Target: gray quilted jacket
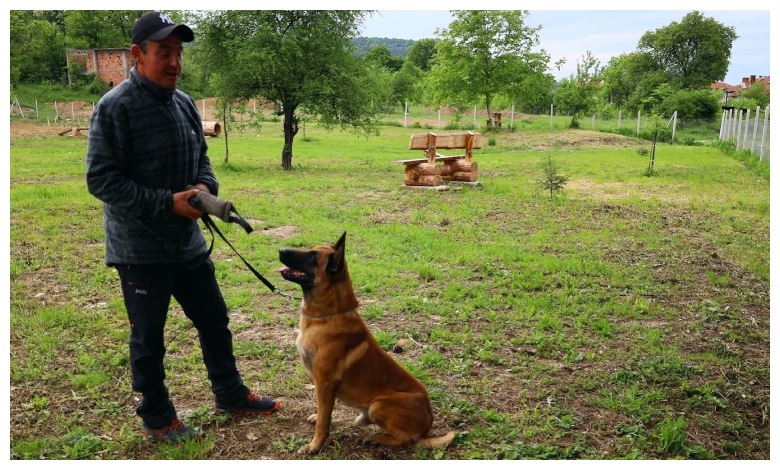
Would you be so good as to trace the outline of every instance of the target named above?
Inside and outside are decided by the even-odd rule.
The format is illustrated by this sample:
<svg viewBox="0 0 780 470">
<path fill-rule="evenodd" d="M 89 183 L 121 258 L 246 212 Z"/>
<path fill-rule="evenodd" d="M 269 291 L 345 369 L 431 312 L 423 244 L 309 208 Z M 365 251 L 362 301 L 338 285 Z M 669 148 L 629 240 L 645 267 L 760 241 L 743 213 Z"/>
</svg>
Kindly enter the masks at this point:
<svg viewBox="0 0 780 470">
<path fill-rule="evenodd" d="M 88 191 L 104 203 L 103 222 L 106 238 L 105 264 L 150 264 L 187 262 L 203 256 L 207 249 L 206 242 L 197 222 L 172 214 L 172 194 L 197 183 L 205 183 L 216 196 L 218 192 L 218 184 L 210 165 L 200 117 L 193 99 L 181 91 L 159 87 L 142 76 L 133 67 L 129 78 L 107 93 L 96 106 L 90 122 L 86 161 L 86 178 Z"/>
</svg>

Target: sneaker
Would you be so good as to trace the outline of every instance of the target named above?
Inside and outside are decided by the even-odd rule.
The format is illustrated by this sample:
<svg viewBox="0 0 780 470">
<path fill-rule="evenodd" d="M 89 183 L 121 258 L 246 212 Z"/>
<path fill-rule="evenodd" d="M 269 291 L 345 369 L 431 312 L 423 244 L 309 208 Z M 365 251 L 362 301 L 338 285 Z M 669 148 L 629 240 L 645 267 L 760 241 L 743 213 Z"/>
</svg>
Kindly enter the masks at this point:
<svg viewBox="0 0 780 470">
<path fill-rule="evenodd" d="M 174 418 L 170 424 L 161 428 L 152 428 L 143 422 L 142 431 L 146 436 L 153 436 L 164 442 L 176 445 L 184 441 L 202 437 L 201 433 L 195 431 L 192 427 L 188 426 L 178 419 Z"/>
<path fill-rule="evenodd" d="M 263 397 L 251 391 L 247 396 L 232 403 L 220 403 L 218 398 L 215 403 L 215 408 L 220 411 L 229 412 L 236 414 L 244 414 L 252 416 L 265 415 L 269 415 L 278 410 L 280 406 L 280 402 L 274 399 Z"/>
</svg>

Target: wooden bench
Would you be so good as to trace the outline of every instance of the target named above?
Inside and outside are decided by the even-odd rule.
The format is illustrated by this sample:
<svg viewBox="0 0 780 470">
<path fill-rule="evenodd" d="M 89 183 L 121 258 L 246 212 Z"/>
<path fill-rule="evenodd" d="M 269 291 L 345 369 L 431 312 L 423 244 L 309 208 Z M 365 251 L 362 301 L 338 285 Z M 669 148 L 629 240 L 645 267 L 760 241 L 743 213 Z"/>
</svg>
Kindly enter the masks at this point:
<svg viewBox="0 0 780 470">
<path fill-rule="evenodd" d="M 477 182 L 478 166 L 472 159 L 473 150 L 482 148 L 483 142 L 483 135 L 478 132 L 467 131 L 469 132 L 459 132 L 414 134 L 410 137 L 409 150 L 422 150 L 425 158 L 393 161 L 393 164 L 405 166 L 404 186 L 440 187 L 443 181 Z M 440 149 L 464 149 L 464 155 L 442 155 L 436 152 Z"/>
</svg>

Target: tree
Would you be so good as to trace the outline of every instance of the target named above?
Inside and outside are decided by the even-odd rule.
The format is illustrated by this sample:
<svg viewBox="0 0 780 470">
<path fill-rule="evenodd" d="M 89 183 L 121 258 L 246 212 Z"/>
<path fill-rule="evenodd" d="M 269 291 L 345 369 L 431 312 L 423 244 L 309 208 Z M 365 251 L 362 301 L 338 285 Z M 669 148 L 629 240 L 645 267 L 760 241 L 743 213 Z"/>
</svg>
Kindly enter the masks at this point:
<svg viewBox="0 0 780 470">
<path fill-rule="evenodd" d="M 396 72 L 400 70 L 404 63 L 404 59 L 398 56 L 394 56 L 385 45 L 380 45 L 374 46 L 364 55 L 363 59 L 368 62 L 372 62 L 382 67 L 386 68 L 391 72 Z"/>
<path fill-rule="evenodd" d="M 434 56 L 436 53 L 436 40 L 431 38 L 425 38 L 414 42 L 409 48 L 407 52 L 406 61 L 411 63 L 424 72 L 429 72 L 432 66 Z"/>
<path fill-rule="evenodd" d="M 10 57 L 10 68 L 11 84 L 27 83 L 58 82 L 64 77 L 64 70 L 66 65 L 65 52 L 65 39 L 61 26 L 47 18 L 52 18 L 56 21 L 56 15 L 43 14 L 47 12 L 11 10 L 9 15 Z"/>
<path fill-rule="evenodd" d="M 728 27 L 711 18 L 707 18 L 696 10 L 684 16 L 680 23 L 673 22 L 668 26 L 644 33 L 638 44 L 638 51 L 646 53 L 651 61 L 650 68 L 661 71 L 666 75 L 666 81 L 678 88 L 705 88 L 714 82 L 723 80 L 728 69 L 733 41 L 738 37 L 733 27 Z"/>
<path fill-rule="evenodd" d="M 421 93 L 418 87 L 424 73 L 413 64 L 407 61 L 399 71 L 393 74 L 392 82 L 393 92 L 393 101 L 398 104 L 402 104 L 407 101 L 411 101 L 418 104 L 421 100 Z"/>
<path fill-rule="evenodd" d="M 494 125 L 492 107 L 494 98 L 502 93 L 513 97 L 525 94 L 534 80 L 544 79 L 550 57 L 543 49 L 539 52 L 532 52 L 532 48 L 539 45 L 538 32 L 541 27 L 528 27 L 524 21 L 528 11 L 517 10 L 452 11 L 454 19 L 446 30 L 436 30 L 441 39 L 437 44 L 436 60 L 428 78 L 428 89 L 432 91 L 433 99 L 439 104 L 453 103 L 461 107 L 483 97 L 491 125 Z"/>
<path fill-rule="evenodd" d="M 739 98 L 754 100 L 757 106 L 764 108 L 770 103 L 770 92 L 768 87 L 762 82 L 757 82 L 737 94 Z"/>
<path fill-rule="evenodd" d="M 671 117 L 676 110 L 678 118 L 701 119 L 711 119 L 717 117 L 721 110 L 720 101 L 720 92 L 707 88 L 700 89 L 677 89 L 666 95 L 658 108 L 662 116 Z"/>
<path fill-rule="evenodd" d="M 555 106 L 565 112 L 572 115 L 571 128 L 579 128 L 578 118 L 591 112 L 597 105 L 601 81 L 601 77 L 599 68 L 600 62 L 588 51 L 581 61 L 577 62 L 576 74 L 571 74 L 569 78 L 562 80 L 554 96 Z"/>
<path fill-rule="evenodd" d="M 284 118 L 284 146 L 282 152 L 282 166 L 286 171 L 292 168 L 293 146 L 301 112 L 319 116 L 320 122 L 326 126 L 351 127 L 355 130 L 369 132 L 376 130 L 376 122 L 371 108 L 372 92 L 377 86 L 365 63 L 354 56 L 350 38 L 359 28 L 367 11 L 338 10 L 282 11 L 261 10 L 241 11 L 208 11 L 197 27 L 200 39 L 198 56 L 202 66 L 211 75 L 214 89 L 221 98 L 228 100 L 246 100 L 259 97 L 273 103 Z"/>
<path fill-rule="evenodd" d="M 131 42 L 131 29 L 134 22 L 146 11 L 142 10 L 73 10 L 67 12 L 64 20 L 66 31 L 66 45 L 72 49 L 84 49 L 129 47 Z"/>
</svg>

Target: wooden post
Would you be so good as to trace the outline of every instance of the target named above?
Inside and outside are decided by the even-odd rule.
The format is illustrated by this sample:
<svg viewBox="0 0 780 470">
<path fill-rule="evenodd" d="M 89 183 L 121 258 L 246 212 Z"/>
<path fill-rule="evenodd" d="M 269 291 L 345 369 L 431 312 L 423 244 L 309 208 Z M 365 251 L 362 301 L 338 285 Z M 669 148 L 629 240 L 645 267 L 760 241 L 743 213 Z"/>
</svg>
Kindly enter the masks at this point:
<svg viewBox="0 0 780 470">
<path fill-rule="evenodd" d="M 475 135 L 473 131 L 468 131 L 468 134 L 466 142 L 465 153 L 465 159 L 468 163 L 472 161 L 472 155 Z"/>
<path fill-rule="evenodd" d="M 428 162 L 426 163 L 435 165 L 436 161 L 435 162 L 436 152 L 436 134 L 431 132 L 428 133 L 428 138 L 426 154 Z"/>
</svg>

